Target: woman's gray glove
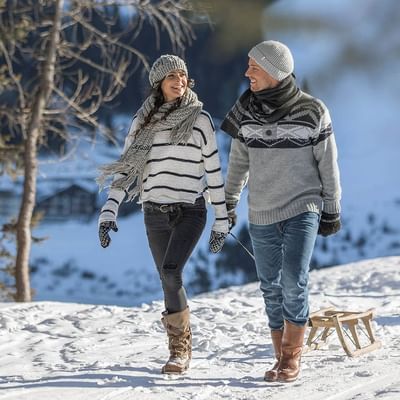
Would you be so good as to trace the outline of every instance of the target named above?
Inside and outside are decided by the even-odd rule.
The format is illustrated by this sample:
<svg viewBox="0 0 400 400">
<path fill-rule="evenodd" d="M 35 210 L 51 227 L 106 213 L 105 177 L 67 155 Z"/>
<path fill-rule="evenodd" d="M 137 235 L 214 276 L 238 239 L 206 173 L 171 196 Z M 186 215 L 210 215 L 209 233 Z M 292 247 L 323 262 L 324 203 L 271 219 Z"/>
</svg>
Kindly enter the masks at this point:
<svg viewBox="0 0 400 400">
<path fill-rule="evenodd" d="M 228 234 L 227 233 L 219 232 L 212 230 L 211 233 L 209 243 L 209 250 L 213 253 L 218 253 L 222 248 L 224 244 L 225 238 L 226 238 Z"/>
<path fill-rule="evenodd" d="M 100 243 L 103 248 L 107 248 L 111 241 L 111 239 L 109 233 L 112 230 L 117 233 L 118 229 L 117 225 L 115 221 L 104 221 L 99 224 L 99 235 Z"/>
</svg>

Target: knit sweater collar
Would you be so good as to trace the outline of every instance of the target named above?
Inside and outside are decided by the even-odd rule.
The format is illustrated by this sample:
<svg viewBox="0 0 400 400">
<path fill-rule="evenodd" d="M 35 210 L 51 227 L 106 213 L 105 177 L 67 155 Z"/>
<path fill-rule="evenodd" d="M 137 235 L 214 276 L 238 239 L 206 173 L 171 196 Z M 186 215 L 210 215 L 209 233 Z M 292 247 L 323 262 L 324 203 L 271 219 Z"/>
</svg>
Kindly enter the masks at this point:
<svg viewBox="0 0 400 400">
<path fill-rule="evenodd" d="M 222 123 L 221 129 L 236 138 L 241 125 L 241 121 L 245 118 L 252 119 L 261 123 L 274 123 L 286 116 L 292 108 L 302 97 L 302 92 L 297 86 L 294 76 L 291 75 L 283 80 L 277 87 L 256 92 L 252 92 L 248 89 L 243 93 L 229 112 Z"/>
</svg>

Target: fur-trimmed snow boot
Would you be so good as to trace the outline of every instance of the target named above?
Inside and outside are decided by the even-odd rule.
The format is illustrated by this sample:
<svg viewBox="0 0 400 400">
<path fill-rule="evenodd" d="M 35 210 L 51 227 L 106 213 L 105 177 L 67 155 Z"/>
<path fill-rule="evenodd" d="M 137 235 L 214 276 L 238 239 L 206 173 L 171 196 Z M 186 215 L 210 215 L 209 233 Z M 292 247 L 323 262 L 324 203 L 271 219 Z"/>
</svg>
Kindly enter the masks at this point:
<svg viewBox="0 0 400 400">
<path fill-rule="evenodd" d="M 296 380 L 299 374 L 300 370 L 301 355 L 302 353 L 304 337 L 307 325 L 299 326 L 291 323 L 286 320 L 284 322 L 284 328 L 281 347 L 282 350 L 281 357 L 278 369 L 278 375 L 277 380 L 280 382 L 292 382 Z"/>
<path fill-rule="evenodd" d="M 282 329 L 280 330 L 271 330 L 271 336 L 276 360 L 272 368 L 266 371 L 264 376 L 264 380 L 269 382 L 274 381 L 276 381 L 278 376 L 278 368 L 280 363 L 281 355 L 281 347 L 282 341 L 283 331 Z"/>
<path fill-rule="evenodd" d="M 162 313 L 163 316 L 161 320 L 168 334 L 170 356 L 167 362 L 162 369 L 162 373 L 167 374 L 180 374 L 186 371 L 189 367 L 192 354 L 192 338 L 190 326 L 190 312 L 188 307 L 185 310 L 171 314 L 166 311 Z"/>
</svg>

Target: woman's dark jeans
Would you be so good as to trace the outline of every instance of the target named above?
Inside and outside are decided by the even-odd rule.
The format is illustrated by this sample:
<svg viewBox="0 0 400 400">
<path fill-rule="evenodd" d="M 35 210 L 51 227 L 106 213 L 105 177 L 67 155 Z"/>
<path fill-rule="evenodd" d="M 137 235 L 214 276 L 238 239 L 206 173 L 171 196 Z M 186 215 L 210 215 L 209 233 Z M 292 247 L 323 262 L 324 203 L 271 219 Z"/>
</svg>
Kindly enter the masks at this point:
<svg viewBox="0 0 400 400">
<path fill-rule="evenodd" d="M 195 204 L 183 203 L 175 203 L 171 205 L 161 205 L 156 203 L 148 202 L 143 203 L 145 226 L 150 248 L 161 279 L 163 290 L 166 310 L 171 313 L 184 310 L 187 306 L 187 299 L 185 290 L 183 286 L 182 277 L 183 269 L 202 233 L 205 226 L 207 210 L 206 210 L 204 198 L 202 197 L 196 200 Z"/>
</svg>

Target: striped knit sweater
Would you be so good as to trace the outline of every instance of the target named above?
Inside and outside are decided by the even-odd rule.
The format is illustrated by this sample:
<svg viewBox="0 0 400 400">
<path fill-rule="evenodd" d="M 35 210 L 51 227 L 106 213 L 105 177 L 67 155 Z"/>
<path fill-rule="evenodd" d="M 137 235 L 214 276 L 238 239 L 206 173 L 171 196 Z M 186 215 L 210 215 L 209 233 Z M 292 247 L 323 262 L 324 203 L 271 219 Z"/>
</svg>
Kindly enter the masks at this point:
<svg viewBox="0 0 400 400">
<path fill-rule="evenodd" d="M 170 130 L 158 132 L 155 137 L 144 171 L 143 188 L 138 203 L 143 203 L 149 201 L 161 204 L 165 204 L 181 202 L 193 204 L 198 197 L 203 196 L 213 204 L 215 219 L 212 230 L 228 233 L 228 222 L 224 191 L 224 184 L 221 172 L 220 163 L 216 142 L 214 125 L 208 113 L 202 111 L 194 125 L 193 132 L 186 145 L 182 144 L 174 145 L 170 144 Z M 107 202 L 103 207 L 99 219 L 99 223 L 105 221 L 116 220 L 119 206 L 125 197 L 126 192 L 116 189 L 109 189 Z M 136 119 L 134 117 L 129 133 L 126 138 L 123 152 L 127 151 L 133 140 L 133 132 L 135 131 Z M 116 175 L 115 180 L 120 176 Z"/>
<path fill-rule="evenodd" d="M 242 120 L 238 138 L 232 140 L 225 190 L 227 203 L 238 203 L 243 187 L 247 184 L 248 188 L 249 222 L 254 224 L 265 225 L 285 220 L 307 211 L 319 213 L 323 211 L 331 214 L 340 213 L 341 188 L 337 160 L 337 150 L 328 109 L 320 100 L 307 95 L 284 117 L 275 123 L 262 123 L 248 117 Z"/>
</svg>

